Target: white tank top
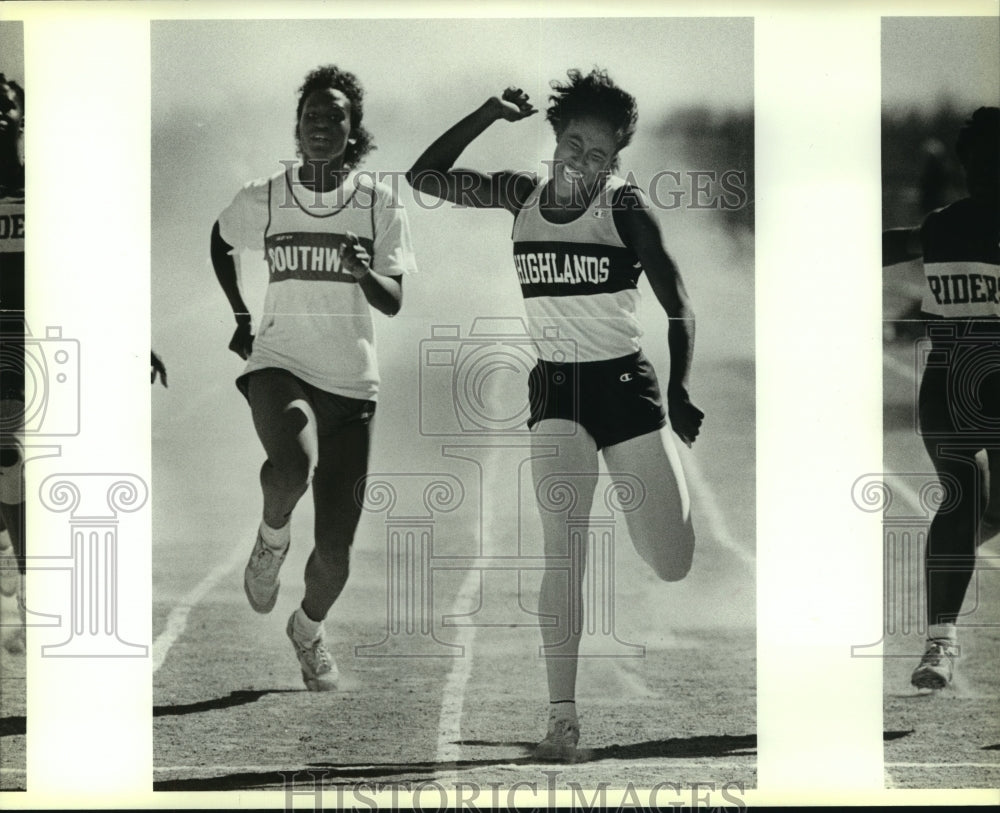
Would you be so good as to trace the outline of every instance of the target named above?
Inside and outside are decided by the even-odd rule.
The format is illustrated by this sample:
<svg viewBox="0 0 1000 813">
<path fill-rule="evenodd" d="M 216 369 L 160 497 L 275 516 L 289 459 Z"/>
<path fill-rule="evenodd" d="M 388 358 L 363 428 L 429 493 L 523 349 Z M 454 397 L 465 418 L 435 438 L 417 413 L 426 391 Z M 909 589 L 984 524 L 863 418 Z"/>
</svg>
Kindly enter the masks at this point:
<svg viewBox="0 0 1000 813">
<path fill-rule="evenodd" d="M 612 203 L 626 183 L 622 178 L 612 177 L 586 210 L 571 222 L 560 224 L 549 222 L 542 214 L 539 202 L 545 183 L 538 184 L 516 216 L 512 233 L 514 258 L 528 320 L 528 331 L 535 343 L 539 357 L 549 361 L 597 361 L 629 355 L 639 351 L 642 332 L 638 320 L 639 296 L 637 282 L 642 270 L 635 252 L 624 243 L 614 222 Z M 576 358 L 565 358 L 567 345 Z"/>
</svg>

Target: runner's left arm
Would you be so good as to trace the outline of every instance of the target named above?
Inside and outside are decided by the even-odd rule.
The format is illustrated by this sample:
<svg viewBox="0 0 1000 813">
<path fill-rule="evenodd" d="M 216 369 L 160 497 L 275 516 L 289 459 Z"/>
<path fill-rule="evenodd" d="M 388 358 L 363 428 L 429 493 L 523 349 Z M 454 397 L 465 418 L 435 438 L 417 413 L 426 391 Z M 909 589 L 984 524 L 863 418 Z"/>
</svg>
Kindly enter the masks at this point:
<svg viewBox="0 0 1000 813">
<path fill-rule="evenodd" d="M 402 275 L 388 275 L 374 272 L 372 257 L 356 235 L 347 231 L 347 242 L 341 245 L 341 263 L 357 280 L 369 304 L 387 316 L 393 316 L 400 311 L 402 300 Z"/>
<path fill-rule="evenodd" d="M 373 210 L 373 239 L 371 254 L 353 232 L 346 232 L 346 242 L 342 244 L 341 262 L 344 268 L 356 278 L 369 304 L 387 316 L 392 316 L 399 312 L 402 304 L 402 277 L 417 271 L 406 212 L 393 190 L 377 185 L 370 190 Z"/>
<path fill-rule="evenodd" d="M 690 447 L 699 433 L 704 413 L 691 403 L 688 391 L 690 369 L 692 364 L 695 332 L 695 316 L 678 268 L 665 249 L 659 227 L 647 204 L 636 195 L 631 205 L 620 206 L 616 214 L 616 221 L 626 243 L 635 251 L 657 299 L 669 318 L 668 339 L 671 367 L 667 390 L 668 413 L 673 431 Z"/>
</svg>

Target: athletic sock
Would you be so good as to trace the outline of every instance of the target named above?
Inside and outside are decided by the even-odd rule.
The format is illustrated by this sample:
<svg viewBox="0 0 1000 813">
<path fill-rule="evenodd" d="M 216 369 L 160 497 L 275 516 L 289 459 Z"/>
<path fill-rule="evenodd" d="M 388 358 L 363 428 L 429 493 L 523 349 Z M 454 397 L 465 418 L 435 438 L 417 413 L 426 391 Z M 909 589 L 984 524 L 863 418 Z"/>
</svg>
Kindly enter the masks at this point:
<svg viewBox="0 0 1000 813">
<path fill-rule="evenodd" d="M 293 629 L 294 636 L 301 641 L 313 641 L 319 636 L 323 621 L 315 621 L 309 618 L 301 606 L 295 612 L 294 616 Z"/>
<path fill-rule="evenodd" d="M 927 641 L 938 640 L 946 641 L 953 645 L 957 643 L 957 628 L 955 624 L 952 623 L 948 624 L 934 624 L 928 626 Z"/>
<path fill-rule="evenodd" d="M 552 720 L 562 719 L 577 720 L 575 703 L 572 699 L 567 701 L 552 701 L 549 705 L 549 719 Z"/>
<path fill-rule="evenodd" d="M 290 539 L 290 521 L 285 524 L 282 528 L 275 529 L 270 527 L 263 519 L 260 524 L 259 532 L 262 539 L 267 546 L 273 550 L 279 552 L 284 550 L 288 546 Z"/>
</svg>

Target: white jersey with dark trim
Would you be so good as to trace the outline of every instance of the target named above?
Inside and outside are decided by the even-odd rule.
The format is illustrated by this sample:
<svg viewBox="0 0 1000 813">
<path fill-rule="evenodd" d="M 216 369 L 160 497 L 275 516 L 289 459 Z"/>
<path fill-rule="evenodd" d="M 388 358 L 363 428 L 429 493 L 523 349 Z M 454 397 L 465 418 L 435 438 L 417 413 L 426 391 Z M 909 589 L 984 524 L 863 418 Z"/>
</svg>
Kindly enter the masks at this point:
<svg viewBox="0 0 1000 813">
<path fill-rule="evenodd" d="M 967 197 L 928 215 L 921 228 L 921 240 L 927 287 L 924 294 L 922 309 L 926 313 L 951 319 L 992 318 L 1000 316 L 1000 208 Z"/>
<path fill-rule="evenodd" d="M 9 190 L 5 188 L 0 188 L 0 253 L 24 253 L 25 218 L 25 202 L 23 190 Z"/>
<path fill-rule="evenodd" d="M 299 184 L 296 166 L 266 179 L 248 183 L 219 218 L 221 238 L 237 249 L 262 250 L 270 272 L 264 307 L 246 372 L 267 368 L 283 368 L 322 390 L 349 397 L 375 400 L 379 383 L 371 309 L 356 279 L 341 265 L 340 250 L 349 231 L 356 235 L 373 258 L 372 272 L 383 275 L 401 275 L 416 271 L 406 215 L 390 188 L 361 173 L 350 173 L 339 189 L 321 195 Z"/>
<path fill-rule="evenodd" d="M 0 312 L 11 313 L 23 316 L 24 301 L 25 198 L 22 189 L 8 189 L 0 187 Z"/>
<path fill-rule="evenodd" d="M 561 224 L 550 222 L 542 213 L 539 202 L 545 183 L 538 183 L 516 216 L 512 233 L 514 259 L 528 320 L 528 328 L 540 358 L 550 361 L 596 361 L 631 355 L 640 349 L 639 340 L 642 334 L 637 315 L 639 300 L 637 282 L 642 270 L 635 252 L 624 243 L 615 224 L 613 204 L 627 184 L 623 179 L 611 177 L 584 212 L 571 222 Z M 567 358 L 567 346 L 576 357 Z"/>
</svg>

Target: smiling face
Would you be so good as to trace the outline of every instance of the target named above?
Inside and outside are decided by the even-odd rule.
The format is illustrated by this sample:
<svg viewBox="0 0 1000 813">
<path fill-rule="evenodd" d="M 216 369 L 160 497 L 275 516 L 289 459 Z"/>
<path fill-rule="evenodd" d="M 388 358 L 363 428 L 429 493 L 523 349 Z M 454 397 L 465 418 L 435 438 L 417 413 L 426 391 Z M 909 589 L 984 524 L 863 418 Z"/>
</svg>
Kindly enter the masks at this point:
<svg viewBox="0 0 1000 813">
<path fill-rule="evenodd" d="M 332 88 L 325 88 L 312 91 L 304 101 L 296 132 L 299 148 L 304 159 L 308 161 L 322 161 L 342 163 L 351 131 L 351 102 L 342 91 Z"/>
<path fill-rule="evenodd" d="M 599 119 L 587 117 L 572 119 L 557 137 L 557 144 L 554 156 L 554 180 L 558 197 L 566 198 L 582 192 L 590 195 L 600 177 L 610 171 L 617 153 L 617 143 L 613 126 Z"/>
</svg>

